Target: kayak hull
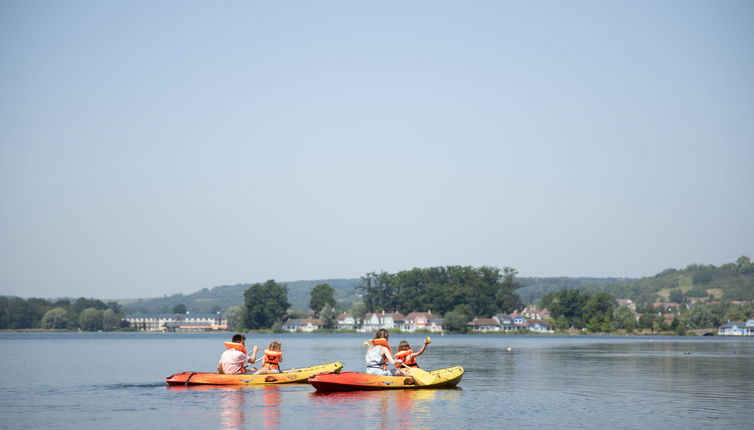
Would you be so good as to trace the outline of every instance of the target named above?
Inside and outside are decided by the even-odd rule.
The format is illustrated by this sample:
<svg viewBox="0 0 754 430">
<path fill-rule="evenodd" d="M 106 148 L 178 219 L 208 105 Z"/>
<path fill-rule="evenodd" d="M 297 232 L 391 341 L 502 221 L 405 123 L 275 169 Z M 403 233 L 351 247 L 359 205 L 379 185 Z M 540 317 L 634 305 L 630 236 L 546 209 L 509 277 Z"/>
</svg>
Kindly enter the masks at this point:
<svg viewBox="0 0 754 430">
<path fill-rule="evenodd" d="M 380 390 L 409 389 L 434 389 L 453 388 L 459 383 L 463 376 L 464 371 L 463 367 L 458 366 L 428 372 L 436 378 L 432 383 L 424 385 L 417 384 L 412 378 L 403 376 L 382 376 L 348 371 L 336 373 L 332 372 L 319 374 L 308 379 L 309 383 L 318 391 L 326 392 L 349 391 Z"/>
<path fill-rule="evenodd" d="M 166 378 L 166 382 L 170 385 L 271 385 L 297 383 L 306 383 L 308 378 L 324 372 L 338 372 L 344 364 L 340 362 L 333 362 L 325 364 L 296 369 L 284 370 L 282 373 L 261 375 L 234 375 L 204 372 L 184 372 L 173 374 Z"/>
</svg>

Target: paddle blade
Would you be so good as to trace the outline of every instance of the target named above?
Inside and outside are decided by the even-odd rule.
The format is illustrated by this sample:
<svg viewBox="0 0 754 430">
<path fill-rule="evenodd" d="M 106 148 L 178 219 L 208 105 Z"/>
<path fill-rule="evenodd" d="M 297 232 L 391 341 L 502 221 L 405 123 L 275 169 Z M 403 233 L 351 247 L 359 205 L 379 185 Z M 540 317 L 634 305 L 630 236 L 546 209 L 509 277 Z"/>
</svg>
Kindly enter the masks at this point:
<svg viewBox="0 0 754 430">
<path fill-rule="evenodd" d="M 413 379 L 420 385 L 431 385 L 436 379 L 436 377 L 430 373 L 419 368 L 410 368 L 410 374 Z"/>
</svg>

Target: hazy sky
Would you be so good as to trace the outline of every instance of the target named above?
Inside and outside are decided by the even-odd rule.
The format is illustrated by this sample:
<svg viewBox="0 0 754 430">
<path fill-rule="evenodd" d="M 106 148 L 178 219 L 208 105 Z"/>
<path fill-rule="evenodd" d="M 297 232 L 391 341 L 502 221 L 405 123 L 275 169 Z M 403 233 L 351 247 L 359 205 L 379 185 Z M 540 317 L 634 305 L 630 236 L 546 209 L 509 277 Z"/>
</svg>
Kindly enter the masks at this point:
<svg viewBox="0 0 754 430">
<path fill-rule="evenodd" d="M 523 276 L 647 276 L 693 263 L 721 265 L 754 252 L 754 2 L 748 1 L 337 1 L 51 1 L 1 0 L 0 13 L 0 294 L 28 297 L 154 297 L 226 284 L 359 277 L 368 272 L 450 265 L 513 267 Z"/>
</svg>

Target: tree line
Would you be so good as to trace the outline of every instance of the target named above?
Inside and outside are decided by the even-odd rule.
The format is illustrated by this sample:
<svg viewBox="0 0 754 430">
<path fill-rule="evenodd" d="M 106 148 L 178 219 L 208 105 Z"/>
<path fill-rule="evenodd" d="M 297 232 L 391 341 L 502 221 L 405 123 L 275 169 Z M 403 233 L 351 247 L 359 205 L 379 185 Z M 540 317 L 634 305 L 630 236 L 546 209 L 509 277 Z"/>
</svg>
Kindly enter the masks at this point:
<svg viewBox="0 0 754 430">
<path fill-rule="evenodd" d="M 394 273 L 369 273 L 362 278 L 362 283 L 358 288 L 364 292 L 363 299 L 367 311 L 372 312 L 383 310 L 405 313 L 431 310 L 435 313 L 443 315 L 449 312 L 463 310 L 477 316 L 489 317 L 500 312 L 509 312 L 521 307 L 522 303 L 515 290 L 522 286 L 515 280 L 516 270 L 509 267 L 501 269 L 493 267 L 446 266 L 444 267 L 418 268 Z"/>
<path fill-rule="evenodd" d="M 350 311 L 357 316 L 367 312 L 394 311 L 406 314 L 415 311 L 430 311 L 444 317 L 451 330 L 464 331 L 467 322 L 477 315 L 490 316 L 500 312 L 510 312 L 521 307 L 522 303 L 515 290 L 522 286 L 515 280 L 516 270 L 508 267 L 501 269 L 493 267 L 448 266 L 444 267 L 416 268 L 395 273 L 367 273 L 356 288 L 363 293 L 363 303 L 352 304 Z M 244 292 L 244 306 L 233 306 L 224 313 L 230 327 L 250 329 L 279 329 L 286 318 L 303 317 L 308 315 L 291 310 L 287 297 L 287 287 L 272 280 L 262 283 L 254 284 Z M 337 307 L 333 289 L 327 282 L 315 286 L 310 293 L 309 307 L 324 323 L 325 327 L 334 328 L 338 313 L 345 310 Z"/>
<path fill-rule="evenodd" d="M 556 330 L 585 329 L 591 332 L 602 332 L 607 333 L 619 330 L 624 330 L 629 333 L 635 330 L 649 330 L 655 332 L 674 330 L 677 334 L 683 334 L 689 329 L 717 328 L 727 321 L 742 321 L 754 316 L 754 304 L 734 304 L 726 301 L 711 303 L 697 303 L 690 307 L 684 305 L 676 307 L 655 306 L 648 303 L 637 306 L 636 313 L 640 314 L 637 321 L 634 311 L 625 306 L 618 306 L 614 296 L 605 292 L 591 294 L 578 290 L 563 290 L 544 295 L 539 300 L 539 306 L 550 311 L 553 325 Z"/>
<path fill-rule="evenodd" d="M 0 296 L 0 329 L 80 329 L 86 331 L 108 331 L 123 328 L 123 314 L 117 302 L 105 302 L 95 299 L 79 298 L 74 301 L 67 299 L 62 299 L 51 301 L 39 298 L 24 299 L 17 297 Z"/>
</svg>

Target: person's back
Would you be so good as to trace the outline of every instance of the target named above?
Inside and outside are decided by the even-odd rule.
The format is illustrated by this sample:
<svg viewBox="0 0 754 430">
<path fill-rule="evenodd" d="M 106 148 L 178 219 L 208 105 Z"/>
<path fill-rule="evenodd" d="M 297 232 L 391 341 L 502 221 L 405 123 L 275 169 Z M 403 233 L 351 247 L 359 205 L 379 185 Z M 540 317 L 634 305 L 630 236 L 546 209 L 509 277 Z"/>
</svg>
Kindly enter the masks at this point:
<svg viewBox="0 0 754 430">
<path fill-rule="evenodd" d="M 400 362 L 395 360 L 392 355 L 392 351 L 388 342 L 389 332 L 385 329 L 379 329 L 375 334 L 374 338 L 368 342 L 369 347 L 365 356 L 366 372 L 368 374 L 387 376 L 403 375 L 399 369 L 391 370 L 386 369 L 386 362 L 398 367 Z"/>
<path fill-rule="evenodd" d="M 247 355 L 240 351 L 235 349 L 227 349 L 221 356 L 219 363 L 223 374 L 245 374 L 244 364 L 250 359 Z"/>
<path fill-rule="evenodd" d="M 245 347 L 245 336 L 240 334 L 233 335 L 232 342 L 225 342 L 224 344 L 227 349 L 221 356 L 217 369 L 218 373 L 229 374 L 245 374 L 246 372 L 244 365 L 248 362 L 254 362 L 255 360 L 258 347 L 254 346 L 251 357 L 247 355 Z"/>
<path fill-rule="evenodd" d="M 376 345 L 369 348 L 365 356 L 365 362 L 367 370 L 367 373 L 382 374 L 386 359 L 385 359 L 380 346 Z"/>
</svg>

